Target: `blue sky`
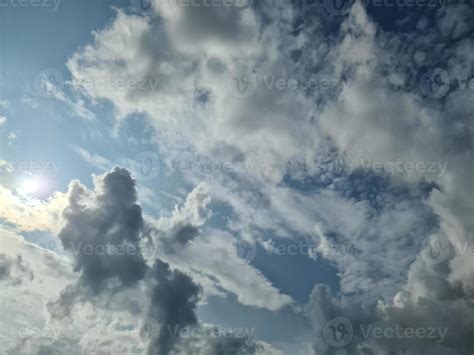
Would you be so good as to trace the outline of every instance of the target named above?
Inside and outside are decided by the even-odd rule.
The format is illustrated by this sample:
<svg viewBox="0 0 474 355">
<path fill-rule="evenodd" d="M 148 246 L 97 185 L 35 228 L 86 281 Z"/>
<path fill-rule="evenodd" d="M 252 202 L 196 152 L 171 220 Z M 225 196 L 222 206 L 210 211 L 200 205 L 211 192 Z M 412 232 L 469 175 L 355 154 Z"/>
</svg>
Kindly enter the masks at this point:
<svg viewBox="0 0 474 355">
<path fill-rule="evenodd" d="M 472 184 L 473 40 L 472 3 L 447 3 L 396 1 L 337 2 L 329 1 L 206 1 L 49 1 L 43 2 L 7 0 L 0 6 L 0 285 L 4 291 L 1 322 L 3 353 L 107 353 L 306 354 L 472 354 L 474 344 L 468 334 L 473 325 Z M 434 327 L 442 339 L 385 335 L 400 325 L 413 330 Z M 126 255 L 109 254 L 111 248 L 132 247 Z M 29 316 L 22 310 L 33 301 L 36 306 Z M 381 329 L 382 336 L 367 333 L 366 329 Z M 172 334 L 166 330 L 176 326 L 183 332 Z M 448 314 L 460 317 L 458 323 L 447 319 Z M 209 335 L 213 326 L 222 333 Z"/>
</svg>

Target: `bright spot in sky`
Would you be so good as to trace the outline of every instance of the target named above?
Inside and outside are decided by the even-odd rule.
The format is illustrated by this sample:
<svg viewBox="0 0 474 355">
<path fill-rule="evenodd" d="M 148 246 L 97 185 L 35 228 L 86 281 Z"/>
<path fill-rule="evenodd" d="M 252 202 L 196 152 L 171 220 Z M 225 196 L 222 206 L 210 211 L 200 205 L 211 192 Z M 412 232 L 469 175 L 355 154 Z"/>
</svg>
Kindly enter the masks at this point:
<svg viewBox="0 0 474 355">
<path fill-rule="evenodd" d="M 47 185 L 45 180 L 41 176 L 35 175 L 31 175 L 33 176 L 28 176 L 24 178 L 21 182 L 20 189 L 23 194 L 28 195 L 40 195 L 44 192 L 45 192 Z"/>
</svg>

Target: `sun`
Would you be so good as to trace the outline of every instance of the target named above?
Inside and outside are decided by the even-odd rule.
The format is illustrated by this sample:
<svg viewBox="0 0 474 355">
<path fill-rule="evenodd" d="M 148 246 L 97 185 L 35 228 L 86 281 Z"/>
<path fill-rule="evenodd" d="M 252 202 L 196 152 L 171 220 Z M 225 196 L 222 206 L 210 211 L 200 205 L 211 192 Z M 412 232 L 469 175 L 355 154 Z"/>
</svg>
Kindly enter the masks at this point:
<svg viewBox="0 0 474 355">
<path fill-rule="evenodd" d="M 20 190 L 23 194 L 28 195 L 39 195 L 43 193 L 45 191 L 46 187 L 46 182 L 41 176 L 37 175 L 32 175 L 24 178 L 23 179 L 20 184 Z"/>
</svg>

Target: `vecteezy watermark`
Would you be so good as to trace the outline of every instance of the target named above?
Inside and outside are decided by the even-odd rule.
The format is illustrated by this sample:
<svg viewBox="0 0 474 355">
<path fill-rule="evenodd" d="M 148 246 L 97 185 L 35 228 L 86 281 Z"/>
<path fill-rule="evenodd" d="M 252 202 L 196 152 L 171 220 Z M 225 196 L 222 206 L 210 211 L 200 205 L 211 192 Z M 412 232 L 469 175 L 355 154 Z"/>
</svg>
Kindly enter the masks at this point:
<svg viewBox="0 0 474 355">
<path fill-rule="evenodd" d="M 62 243 L 60 238 L 56 236 L 51 236 L 47 234 L 45 234 L 35 241 L 34 240 L 34 244 L 35 244 L 42 248 L 50 251 L 59 252 L 63 250 Z"/>
<path fill-rule="evenodd" d="M 391 326 L 374 326 L 370 324 L 366 326 L 360 325 L 362 337 L 366 339 L 370 338 L 374 338 L 378 339 L 382 338 L 393 339 L 428 339 L 442 343 L 447 335 L 448 329 L 439 327 L 403 327 L 398 324 Z"/>
<path fill-rule="evenodd" d="M 33 327 L 8 327 L 4 326 L 0 327 L 0 341 L 3 343 L 12 342 L 16 342 L 22 339 L 28 338 L 33 336 L 38 337 L 51 338 L 56 339 L 60 338 L 60 335 L 62 331 L 62 328 L 54 325 L 50 325 L 45 328 Z"/>
<path fill-rule="evenodd" d="M 130 6 L 133 12 L 144 14 L 152 10 L 153 5 L 152 4 L 153 0 L 130 0 Z"/>
<path fill-rule="evenodd" d="M 439 67 L 437 67 L 428 70 L 421 75 L 419 82 L 419 87 L 422 94 L 426 97 L 432 99 L 441 99 L 448 93 L 451 87 L 455 88 L 456 87 L 462 90 L 469 89 L 474 91 L 474 77 L 468 78 L 462 78 L 458 76 L 452 78 L 447 71 Z"/>
<path fill-rule="evenodd" d="M 328 320 L 322 328 L 322 337 L 328 345 L 339 348 L 348 345 L 352 340 L 356 331 L 358 335 L 364 339 L 379 339 L 383 338 L 390 339 L 428 339 L 442 343 L 446 337 L 449 328 L 433 327 L 427 327 L 421 326 L 417 327 L 401 326 L 400 324 L 390 325 L 359 324 L 357 329 L 349 318 L 342 316 Z"/>
<path fill-rule="evenodd" d="M 159 156 L 156 152 L 150 151 L 145 151 L 136 155 L 132 161 L 131 169 L 137 181 L 145 182 L 154 180 L 160 175 L 161 165 L 161 161 Z"/>
<path fill-rule="evenodd" d="M 353 326 L 351 320 L 345 317 L 342 316 L 331 319 L 324 324 L 322 331 L 322 336 L 328 345 L 335 347 L 343 347 L 347 345 L 352 341 L 354 333 L 353 330 Z"/>
<path fill-rule="evenodd" d="M 172 171 L 178 171 L 184 174 L 190 174 L 188 173 L 199 174 L 211 175 L 228 174 L 236 174 L 248 176 L 253 170 L 253 165 L 247 162 L 227 162 L 213 161 L 209 159 L 200 159 L 193 161 L 186 161 L 174 162 L 172 165 Z"/>
<path fill-rule="evenodd" d="M 239 339 L 245 339 L 249 340 L 253 339 L 255 328 L 237 327 L 181 327 L 178 325 L 174 326 L 168 325 L 166 326 L 168 331 L 172 338 L 197 338 L 201 339 L 206 338 L 213 338 L 220 339 L 224 338 Z"/>
<path fill-rule="evenodd" d="M 422 241 L 420 245 L 420 253 L 424 261 L 430 264 L 436 265 L 442 263 L 446 261 L 450 258 L 452 249 L 451 244 L 447 238 L 443 235 L 437 234 L 438 235 L 431 236 Z"/>
<path fill-rule="evenodd" d="M 65 84 L 81 88 L 87 91 L 100 90 L 123 90 L 132 91 L 153 92 L 157 90 L 159 86 L 159 81 L 157 78 L 149 77 L 113 77 L 91 78 L 84 78 L 80 79 L 74 78 L 70 81 L 66 82 L 61 71 L 56 68 L 47 68 L 38 73 L 34 79 L 34 89 L 37 94 L 42 97 L 47 98 L 57 97 L 63 95 L 62 90 Z"/>
<path fill-rule="evenodd" d="M 398 158 L 394 161 L 386 161 L 366 160 L 360 159 L 357 165 L 351 160 L 351 172 L 356 165 L 373 171 L 377 173 L 387 173 L 391 174 L 395 173 L 406 174 L 413 174 L 417 173 L 424 174 L 437 174 L 437 176 L 442 176 L 446 172 L 447 162 L 427 161 L 404 161 Z"/>
<path fill-rule="evenodd" d="M 250 69 L 246 67 L 242 67 L 233 71 L 227 76 L 226 81 L 226 88 L 229 93 L 234 97 L 238 99 L 245 99 L 250 97 L 254 94 L 257 87 L 257 77 L 255 73 Z"/>
<path fill-rule="evenodd" d="M 268 255 L 281 256 L 307 256 L 313 258 L 317 255 L 318 250 L 313 244 L 303 241 L 292 242 L 288 243 L 280 243 L 278 244 L 271 240 L 265 243 L 266 250 Z"/>
<path fill-rule="evenodd" d="M 386 7 L 387 8 L 416 8 L 439 9 L 443 8 L 446 4 L 448 0 L 322 0 L 322 6 L 327 13 L 334 16 L 343 16 L 348 14 L 354 4 L 358 2 L 365 6 L 369 5 L 376 8 Z"/>
<path fill-rule="evenodd" d="M 34 81 L 34 89 L 37 94 L 42 97 L 47 98 L 55 97 L 57 95 L 64 84 L 64 78 L 60 70 L 53 68 L 48 68 L 43 70 L 35 76 Z"/>
<path fill-rule="evenodd" d="M 354 159 L 340 158 L 321 164 L 315 163 L 325 167 L 335 172 L 341 173 L 345 172 L 349 174 L 359 168 L 369 170 L 379 174 L 387 173 L 388 174 L 392 174 L 396 173 L 405 175 L 416 174 L 431 174 L 439 177 L 446 173 L 448 162 L 434 161 L 406 161 L 399 158 L 392 161 L 381 161 L 373 159 Z"/>
<path fill-rule="evenodd" d="M 128 256 L 141 255 L 141 249 L 134 245 L 127 243 L 114 244 L 103 242 L 105 243 L 89 243 L 81 241 L 77 241 L 67 242 L 67 246 L 65 247 L 60 238 L 45 235 L 34 243 L 44 249 L 57 252 L 62 252 L 66 248 L 69 253 L 75 256 L 79 255 L 90 256 L 96 255 L 99 256 Z"/>
<path fill-rule="evenodd" d="M 451 243 L 445 235 L 437 234 L 427 238 L 420 243 L 420 253 L 424 261 L 430 264 L 439 264 L 444 262 L 455 256 L 467 256 L 474 257 L 474 243 L 467 241 L 454 241 Z"/>
<path fill-rule="evenodd" d="M 4 163 L 0 162 L 0 174 L 19 174 L 32 175 L 53 176 L 57 176 L 61 167 L 61 162 L 43 161 L 9 161 Z"/>
<path fill-rule="evenodd" d="M 231 261 L 237 264 L 241 265 L 250 263 L 256 256 L 257 252 L 257 246 L 255 241 L 248 241 L 241 239 L 234 238 L 230 238 L 227 244 L 226 249 L 227 254 Z"/>
<path fill-rule="evenodd" d="M 312 91 L 327 92 L 332 89 L 336 88 L 341 84 L 344 91 L 348 88 L 348 82 L 341 81 L 341 78 L 336 78 L 324 76 L 314 76 L 294 78 L 288 77 L 280 77 L 273 75 L 259 75 L 247 67 L 243 67 L 230 72 L 226 79 L 226 89 L 232 96 L 238 99 L 246 99 L 252 96 L 259 87 L 269 91 L 278 90 L 282 91 L 291 90 Z"/>
<path fill-rule="evenodd" d="M 50 9 L 53 11 L 57 11 L 60 6 L 61 0 L 0 0 L 0 8 L 10 7 L 13 8 L 24 8 L 28 7 L 41 8 L 45 8 Z"/>
<path fill-rule="evenodd" d="M 94 79 L 90 78 L 80 79 L 82 80 L 75 79 L 72 81 L 73 85 L 77 87 L 81 87 L 87 90 L 93 89 L 104 90 L 108 89 L 113 90 L 120 90 L 124 89 L 129 90 L 152 92 L 157 90 L 159 84 L 159 80 L 155 78 L 135 78 L 96 78 Z"/>
<path fill-rule="evenodd" d="M 425 96 L 432 99 L 437 99 L 441 98 L 445 96 L 449 90 L 450 86 L 450 76 L 446 71 L 441 68 L 435 68 L 429 70 L 423 74 L 420 78 L 419 85 L 421 93 Z"/>
<path fill-rule="evenodd" d="M 94 255 L 103 256 L 115 256 L 136 255 L 141 255 L 141 250 L 135 246 L 131 244 L 126 244 L 122 243 L 117 245 L 108 243 L 106 244 L 92 244 L 79 242 L 77 243 L 73 243 L 69 246 L 69 250 L 75 255 L 81 255 L 90 256 Z"/>
<path fill-rule="evenodd" d="M 182 7 L 203 7 L 207 8 L 214 7 L 223 7 L 236 9 L 241 10 L 249 8 L 252 4 L 253 0 L 168 0 L 172 5 Z"/>
</svg>

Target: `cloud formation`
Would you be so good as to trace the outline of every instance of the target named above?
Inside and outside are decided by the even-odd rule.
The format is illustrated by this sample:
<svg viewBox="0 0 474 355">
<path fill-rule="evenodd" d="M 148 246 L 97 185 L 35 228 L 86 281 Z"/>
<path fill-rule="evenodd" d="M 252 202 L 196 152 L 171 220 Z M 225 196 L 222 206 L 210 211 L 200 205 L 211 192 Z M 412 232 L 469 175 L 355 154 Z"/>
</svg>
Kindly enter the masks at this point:
<svg viewBox="0 0 474 355">
<path fill-rule="evenodd" d="M 234 295 L 237 303 L 259 311 L 297 310 L 292 297 L 271 278 L 286 272 L 267 262 L 242 261 L 237 256 L 239 243 L 250 242 L 258 249 L 273 238 L 303 239 L 315 247 L 315 254 L 300 259 L 322 257 L 324 262 L 336 268 L 337 290 L 316 284 L 304 313 L 312 325 L 311 351 L 317 354 L 390 354 L 394 353 L 471 354 L 473 346 L 474 261 L 468 250 L 474 243 L 472 184 L 473 101 L 468 82 L 473 75 L 472 8 L 467 4 L 451 4 L 431 12 L 410 14 L 389 31 L 376 22 L 377 14 L 356 2 L 345 16 L 328 16 L 327 3 L 300 7 L 294 3 L 258 2 L 247 8 L 182 6 L 156 0 L 148 12 L 138 14 L 120 8 L 108 26 L 94 33 L 93 41 L 75 52 L 67 62 L 73 88 L 93 101 L 106 100 L 112 104 L 119 124 L 139 113 L 154 129 L 156 143 L 170 165 L 188 159 L 198 163 L 201 156 L 217 165 L 218 175 L 202 170 L 177 175 L 191 191 L 182 205 L 159 216 L 143 215 L 137 196 L 138 188 L 129 171 L 119 168 L 95 178 L 94 190 L 73 181 L 67 193 L 30 209 L 11 191 L 0 187 L 0 216 L 23 231 L 56 231 L 79 276 L 49 308 L 56 316 L 69 314 L 73 305 L 103 298 L 107 307 L 121 305 L 146 323 L 147 319 L 156 320 L 158 328 L 144 331 L 152 341 L 144 346 L 150 353 L 167 354 L 177 349 L 186 352 L 197 348 L 211 354 L 252 354 L 267 348 L 261 343 L 236 337 L 185 337 L 170 333 L 170 329 L 204 329 L 195 312 L 201 299 Z M 76 148 L 78 155 L 100 169 L 109 169 L 112 161 Z M 424 331 L 425 336 L 377 336 L 372 330 L 395 332 L 400 328 Z M 0 257 L 0 277 L 9 278 L 14 268 L 14 258 Z M 352 337 L 343 346 L 334 342 L 350 331 Z M 134 304 L 127 299 L 136 291 L 143 299 Z M 444 260 L 430 260 L 429 255 L 445 255 Z M 226 171 L 225 164 L 246 168 Z M 433 327 L 438 338 L 425 334 Z M 338 317 L 345 321 L 327 324 Z"/>
</svg>

